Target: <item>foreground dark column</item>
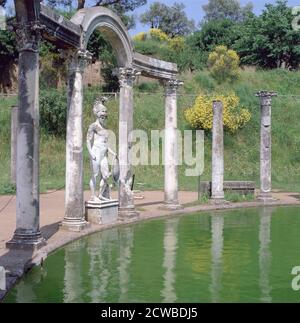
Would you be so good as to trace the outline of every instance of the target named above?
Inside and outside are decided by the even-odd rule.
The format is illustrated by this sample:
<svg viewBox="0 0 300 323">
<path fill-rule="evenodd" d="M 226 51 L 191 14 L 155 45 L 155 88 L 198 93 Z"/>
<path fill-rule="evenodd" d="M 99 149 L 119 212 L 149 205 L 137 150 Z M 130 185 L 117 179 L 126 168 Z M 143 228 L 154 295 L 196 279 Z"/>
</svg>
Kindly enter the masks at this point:
<svg viewBox="0 0 300 323">
<path fill-rule="evenodd" d="M 277 96 L 276 92 L 261 91 L 255 95 L 260 98 L 261 112 L 261 134 L 260 157 L 260 195 L 258 196 L 258 200 L 264 202 L 273 201 L 271 190 L 272 190 L 271 171 L 272 171 L 271 166 L 272 153 L 271 150 L 272 141 L 271 134 L 271 119 L 272 101 L 272 97 Z"/>
<path fill-rule="evenodd" d="M 213 132 L 212 155 L 212 203 L 223 203 L 224 201 L 224 140 L 223 117 L 223 103 L 219 101 L 213 101 Z"/>
<path fill-rule="evenodd" d="M 38 23 L 30 22 L 24 24 L 19 24 L 16 33 L 19 52 L 19 111 L 18 116 L 17 145 L 17 160 L 16 165 L 17 169 L 16 184 L 17 189 L 16 204 L 17 219 L 16 224 L 16 230 L 12 240 L 6 244 L 8 248 L 37 248 L 44 244 L 44 240 L 41 235 L 39 224 L 39 122 L 39 55 L 40 27 Z"/>
<path fill-rule="evenodd" d="M 119 220 L 124 220 L 137 217 L 138 213 L 135 208 L 134 201 L 134 196 L 131 188 L 133 177 L 131 166 L 130 155 L 132 144 L 131 133 L 133 129 L 133 87 L 134 81 L 139 74 L 134 68 L 120 68 L 118 74 L 120 86 L 120 95 L 119 118 L 119 153 L 120 169 L 119 192 Z"/>
<path fill-rule="evenodd" d="M 164 83 L 165 89 L 165 132 L 164 155 L 165 166 L 164 170 L 165 174 L 165 186 L 164 191 L 165 195 L 164 200 L 164 208 L 168 209 L 173 210 L 181 209 L 183 207 L 179 204 L 178 193 L 178 171 L 177 167 L 178 161 L 178 149 L 177 126 L 177 94 L 178 88 L 184 83 L 178 80 L 169 80 Z"/>
<path fill-rule="evenodd" d="M 66 175 L 65 210 L 65 216 L 62 224 L 62 228 L 71 231 L 80 231 L 86 228 L 87 224 L 85 219 L 84 204 L 83 170 L 83 74 L 86 64 L 91 57 L 91 56 L 88 52 L 80 51 L 68 53 L 69 57 L 68 95 L 67 129 L 66 148 Z"/>
</svg>

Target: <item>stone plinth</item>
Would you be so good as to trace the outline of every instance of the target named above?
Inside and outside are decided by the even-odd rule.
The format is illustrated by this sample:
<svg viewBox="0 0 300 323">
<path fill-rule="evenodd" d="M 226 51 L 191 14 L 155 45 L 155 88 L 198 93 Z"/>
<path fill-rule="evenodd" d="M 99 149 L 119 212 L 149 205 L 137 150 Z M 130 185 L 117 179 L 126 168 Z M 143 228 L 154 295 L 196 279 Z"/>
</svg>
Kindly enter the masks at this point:
<svg viewBox="0 0 300 323">
<path fill-rule="evenodd" d="M 110 200 L 112 201 L 102 202 L 101 203 L 95 202 L 86 202 L 85 206 L 86 212 L 86 218 L 89 223 L 100 225 L 115 223 L 118 221 L 118 210 L 119 204 L 118 200 Z"/>
</svg>

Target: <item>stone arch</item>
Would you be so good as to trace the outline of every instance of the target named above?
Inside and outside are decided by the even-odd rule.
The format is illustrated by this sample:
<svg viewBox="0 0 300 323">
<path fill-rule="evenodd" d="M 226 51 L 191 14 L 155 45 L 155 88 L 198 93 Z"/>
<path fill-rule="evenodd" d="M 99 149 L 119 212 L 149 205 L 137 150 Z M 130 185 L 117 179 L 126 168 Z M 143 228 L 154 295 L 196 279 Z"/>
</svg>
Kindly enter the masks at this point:
<svg viewBox="0 0 300 323">
<path fill-rule="evenodd" d="M 119 67 L 128 67 L 132 65 L 133 59 L 133 48 L 131 40 L 126 28 L 120 18 L 110 10 L 106 8 L 102 7 L 94 7 L 80 10 L 72 17 L 71 21 L 76 24 L 81 26 L 82 30 L 81 43 L 81 47 L 84 51 L 87 48 L 88 42 L 90 38 L 94 31 L 98 29 L 106 35 L 113 48 L 114 49 Z"/>
</svg>

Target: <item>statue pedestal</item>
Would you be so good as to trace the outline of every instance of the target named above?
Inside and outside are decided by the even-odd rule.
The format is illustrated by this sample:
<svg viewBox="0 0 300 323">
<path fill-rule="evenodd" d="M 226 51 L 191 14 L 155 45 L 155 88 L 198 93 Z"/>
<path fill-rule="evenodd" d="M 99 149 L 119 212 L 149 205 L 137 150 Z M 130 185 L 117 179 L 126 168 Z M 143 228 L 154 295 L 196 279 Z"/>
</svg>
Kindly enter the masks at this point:
<svg viewBox="0 0 300 323">
<path fill-rule="evenodd" d="M 116 223 L 118 220 L 118 210 L 119 204 L 118 200 L 112 200 L 110 201 L 104 201 L 100 203 L 98 202 L 92 202 L 90 201 L 85 203 L 86 214 L 86 218 L 88 222 L 99 225 L 102 225 Z"/>
</svg>

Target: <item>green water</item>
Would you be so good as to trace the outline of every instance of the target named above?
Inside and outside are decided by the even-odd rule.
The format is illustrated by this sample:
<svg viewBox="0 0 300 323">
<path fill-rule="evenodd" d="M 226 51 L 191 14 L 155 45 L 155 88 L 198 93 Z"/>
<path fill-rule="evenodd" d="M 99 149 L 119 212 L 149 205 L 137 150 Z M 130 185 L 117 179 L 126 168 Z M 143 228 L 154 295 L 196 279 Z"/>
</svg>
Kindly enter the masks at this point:
<svg viewBox="0 0 300 323">
<path fill-rule="evenodd" d="M 300 208 L 284 208 L 266 209 L 238 210 L 222 213 L 202 214 L 143 223 L 111 230 L 97 234 L 73 243 L 51 255 L 45 262 L 43 269 L 35 268 L 10 292 L 5 301 L 12 302 L 189 302 L 300 302 L 300 293 L 292 290 L 292 268 L 300 265 Z"/>
</svg>

